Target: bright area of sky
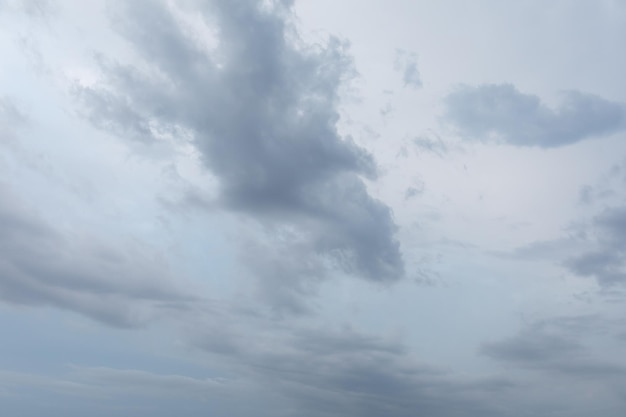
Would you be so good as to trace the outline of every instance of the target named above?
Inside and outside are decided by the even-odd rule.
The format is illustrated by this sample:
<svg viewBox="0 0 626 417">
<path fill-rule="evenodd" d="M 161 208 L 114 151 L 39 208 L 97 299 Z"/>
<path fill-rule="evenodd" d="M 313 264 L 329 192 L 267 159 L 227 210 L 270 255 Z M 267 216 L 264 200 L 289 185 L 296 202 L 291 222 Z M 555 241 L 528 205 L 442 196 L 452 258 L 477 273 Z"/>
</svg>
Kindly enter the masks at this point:
<svg viewBox="0 0 626 417">
<path fill-rule="evenodd" d="M 626 53 L 626 3 L 619 0 L 495 1 L 322 0 L 90 1 L 0 0 L 0 30 L 0 414 L 14 417 L 145 416 L 309 417 L 362 416 L 426 417 L 623 416 L 626 412 L 626 256 Z"/>
</svg>

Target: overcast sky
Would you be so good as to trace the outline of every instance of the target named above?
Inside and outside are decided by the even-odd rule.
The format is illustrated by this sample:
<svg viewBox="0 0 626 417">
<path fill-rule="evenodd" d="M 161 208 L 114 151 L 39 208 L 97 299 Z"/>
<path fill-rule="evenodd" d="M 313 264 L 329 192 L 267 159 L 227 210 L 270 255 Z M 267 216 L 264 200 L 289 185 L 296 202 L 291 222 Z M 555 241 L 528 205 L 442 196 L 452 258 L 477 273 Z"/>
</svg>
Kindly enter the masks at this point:
<svg viewBox="0 0 626 417">
<path fill-rule="evenodd" d="M 626 412 L 626 93 L 626 3 L 620 0 L 480 1 L 371 0 L 0 0 L 0 414 L 18 417 L 146 416 L 305 417 L 544 417 L 623 416 Z"/>
</svg>

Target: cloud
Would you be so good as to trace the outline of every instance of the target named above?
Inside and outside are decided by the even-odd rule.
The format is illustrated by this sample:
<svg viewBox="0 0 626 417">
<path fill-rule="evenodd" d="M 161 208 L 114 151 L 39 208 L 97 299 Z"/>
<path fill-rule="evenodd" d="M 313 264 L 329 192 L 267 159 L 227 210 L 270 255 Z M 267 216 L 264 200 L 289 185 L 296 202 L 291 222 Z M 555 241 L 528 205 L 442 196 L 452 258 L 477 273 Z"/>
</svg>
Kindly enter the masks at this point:
<svg viewBox="0 0 626 417">
<path fill-rule="evenodd" d="M 554 109 L 545 105 L 538 96 L 521 93 L 512 84 L 485 84 L 478 86 L 461 86 L 445 98 L 445 120 L 457 129 L 461 135 L 469 139 L 485 142 L 501 142 L 517 146 L 535 146 L 549 148 L 568 145 L 584 140 L 608 135 L 621 131 L 626 127 L 625 108 L 624 104 L 609 101 L 597 96 L 576 91 L 563 92 L 561 105 Z"/>
<path fill-rule="evenodd" d="M 408 200 L 421 194 L 424 192 L 424 187 L 421 183 L 419 188 L 415 187 L 412 186 L 407 188 L 404 195 L 405 200 Z"/>
<path fill-rule="evenodd" d="M 205 398 L 210 394 L 220 390 L 228 382 L 218 378 L 213 379 L 207 378 L 202 379 L 173 374 L 161 374 L 133 369 L 122 369 L 103 367 L 87 367 L 71 366 L 71 376 L 76 382 L 81 382 L 95 390 L 123 393 L 133 392 L 135 394 L 150 396 L 169 396 Z"/>
<path fill-rule="evenodd" d="M 240 373 L 261 386 L 261 390 L 280 394 L 284 399 L 273 411 L 279 415 L 285 408 L 287 416 L 378 416 L 382 415 L 409 416 L 420 414 L 445 417 L 460 416 L 489 416 L 502 415 L 491 399 L 495 392 L 504 392 L 515 385 L 501 377 L 465 379 L 431 367 L 415 363 L 408 351 L 401 343 L 374 336 L 369 336 L 350 329 L 332 330 L 325 328 L 269 328 L 250 324 L 253 333 L 229 328 L 230 333 L 217 332 L 212 327 L 199 336 L 196 331 L 194 345 L 211 354 L 217 354 L 221 363 L 236 363 L 240 368 Z M 248 344 L 250 336 L 255 338 L 255 345 Z M 222 348 L 226 339 L 229 349 Z"/>
<path fill-rule="evenodd" d="M 32 18 L 46 18 L 56 10 L 55 5 L 48 0 L 7 0 L 0 3 L 0 10 L 4 9 L 11 11 L 23 13 Z"/>
<path fill-rule="evenodd" d="M 189 321 L 194 350 L 187 355 L 193 357 L 193 376 L 111 366 L 84 366 L 72 365 L 54 375 L 0 371 L 0 389 L 5 389 L 9 396 L 18 396 L 20 411 L 49 400 L 51 414 L 61 411 L 59 404 L 83 404 L 86 400 L 99 410 L 110 410 L 113 403 L 120 415 L 136 415 L 137 407 L 156 411 L 158 415 L 167 415 L 182 406 L 189 407 L 189 416 L 205 415 L 207 407 L 237 416 L 257 415 L 262 416 L 369 416 L 392 415 L 401 417 L 424 413 L 436 417 L 477 416 L 506 416 L 492 396 L 508 394 L 516 385 L 502 376 L 465 377 L 414 362 L 408 348 L 399 341 L 366 334 L 347 328 L 333 330 L 323 327 L 287 326 L 282 322 L 249 316 L 247 322 L 237 313 L 231 311 L 219 317 L 207 314 Z M 37 396 L 38 401 L 24 401 Z"/>
<path fill-rule="evenodd" d="M 580 276 L 597 278 L 598 283 L 603 286 L 609 286 L 626 283 L 626 265 L 624 248 L 626 243 L 626 206 L 617 206 L 619 207 L 608 208 L 594 218 L 585 231 L 589 249 L 580 254 L 568 258 L 565 262 L 565 266 L 572 272 Z"/>
<path fill-rule="evenodd" d="M 26 0 L 21 2 L 21 6 L 23 11 L 28 15 L 32 17 L 39 18 L 45 18 L 51 14 L 55 12 L 55 5 L 48 0 Z"/>
<path fill-rule="evenodd" d="M 608 199 L 614 195 L 614 191 L 609 189 L 603 189 L 599 187 L 594 187 L 587 185 L 581 187 L 579 193 L 579 203 L 586 205 L 591 205 L 597 202 Z"/>
<path fill-rule="evenodd" d="M 605 383 L 609 387 L 615 378 L 626 379 L 626 367 L 619 363 L 606 361 L 595 356 L 589 348 L 583 344 L 580 336 L 600 333 L 609 331 L 614 323 L 605 322 L 602 318 L 595 316 L 574 316 L 557 318 L 536 322 L 526 327 L 518 334 L 498 342 L 483 345 L 481 353 L 493 359 L 539 372 L 585 381 L 592 379 Z"/>
<path fill-rule="evenodd" d="M 604 211 L 594 219 L 594 224 L 609 242 L 618 245 L 626 243 L 626 206 L 615 207 Z"/>
<path fill-rule="evenodd" d="M 498 251 L 491 252 L 501 257 L 526 261 L 543 261 L 558 262 L 582 250 L 588 246 L 573 236 L 570 236 L 557 239 L 544 241 L 545 240 L 535 241 L 516 248 L 510 252 Z"/>
<path fill-rule="evenodd" d="M 498 251 L 493 253 L 498 256 L 524 261 L 546 261 L 556 264 L 577 276 L 595 279 L 606 295 L 611 294 L 609 288 L 626 284 L 626 264 L 624 247 L 626 247 L 626 206 L 619 206 L 607 207 L 600 213 L 588 220 L 584 220 L 571 224 L 568 228 L 568 234 L 561 238 L 545 241 L 535 241 L 517 248 L 509 252 Z"/>
<path fill-rule="evenodd" d="M 14 101 L 7 97 L 0 97 L 0 125 L 4 127 L 6 126 L 13 127 L 20 127 L 26 125 L 28 121 L 28 117 L 24 113 L 22 110 L 20 110 Z"/>
<path fill-rule="evenodd" d="M 423 412 L 436 417 L 479 416 L 499 416 L 508 414 L 480 404 L 487 398 L 507 391 L 513 387 L 507 380 L 500 378 L 486 378 L 473 381 L 455 380 L 426 369 L 399 368 L 394 364 L 377 361 L 354 360 L 334 364 L 336 371 L 326 368 L 315 371 L 305 365 L 297 369 L 274 368 L 257 366 L 246 382 L 236 379 L 190 377 L 177 374 L 164 374 L 135 369 L 71 366 L 68 372 L 52 376 L 36 374 L 0 371 L 0 388 L 6 389 L 8 404 L 17 397 L 18 409 L 24 412 L 48 401 L 50 415 L 62 415 L 63 404 L 74 404 L 81 408 L 92 406 L 99 412 L 106 411 L 125 416 L 137 415 L 138 410 L 161 416 L 183 409 L 191 416 L 205 415 L 207 407 L 237 416 L 255 415 L 265 417 L 276 416 L 369 416 L 392 415 L 401 417 Z"/>
<path fill-rule="evenodd" d="M 125 2 L 113 23 L 141 58 L 141 64 L 120 64 L 101 58 L 102 82 L 93 86 L 76 86 L 76 96 L 92 124 L 127 138 L 149 143 L 159 142 L 162 132 L 178 137 L 187 137 L 198 150 L 206 166 L 220 181 L 219 206 L 258 220 L 281 234 L 294 236 L 293 245 L 276 243 L 272 235 L 263 236 L 267 252 L 274 254 L 273 244 L 277 244 L 285 251 L 258 270 L 271 270 L 269 288 L 279 280 L 280 293 L 268 299 L 284 299 L 284 293 L 302 294 L 301 262 L 334 266 L 373 282 L 391 282 L 403 277 L 404 268 L 391 211 L 387 206 L 369 195 L 361 177 L 376 179 L 377 171 L 373 157 L 349 137 L 341 137 L 337 131 L 339 88 L 353 71 L 344 44 L 333 38 L 324 45 L 306 45 L 299 41 L 294 27 L 289 2 L 231 1 L 216 0 L 196 5 L 204 30 L 216 34 L 213 41 L 204 44 L 188 25 L 176 17 L 185 11 L 173 10 L 159 2 Z M 255 270 L 263 256 L 250 256 Z M 299 302 L 291 297 L 287 304 Z M 292 290 L 284 288 L 294 282 Z"/>
<path fill-rule="evenodd" d="M 205 378 L 203 379 L 173 374 L 161 374 L 134 369 L 123 369 L 104 367 L 87 367 L 70 365 L 67 373 L 61 376 L 48 376 L 15 372 L 0 371 L 3 385 L 14 388 L 22 386 L 46 388 L 65 393 L 79 396 L 83 395 L 91 397 L 110 397 L 131 392 L 136 395 L 155 396 L 175 396 L 203 398 L 212 393 L 219 390 L 226 384 L 226 380 Z"/>
<path fill-rule="evenodd" d="M 5 185 L 0 185 L 0 298 L 8 303 L 27 305 L 52 306 L 82 314 L 109 325 L 120 327 L 131 327 L 143 324 L 157 316 L 159 311 L 163 312 L 182 309 L 195 298 L 179 288 L 162 257 L 139 244 L 118 244 L 114 246 L 100 241 L 88 235 L 77 233 L 62 232 L 42 219 L 38 214 L 23 204 L 15 193 Z"/>
<path fill-rule="evenodd" d="M 583 221 L 570 225 L 568 235 L 557 239 L 545 241 L 536 241 L 517 248 L 510 252 L 494 252 L 497 256 L 525 261 L 547 261 L 563 267 L 572 274 L 582 277 L 593 278 L 605 291 L 611 287 L 622 285 L 626 283 L 626 265 L 624 248 L 626 243 L 626 206 L 616 206 L 605 209 L 588 221 Z"/>
<path fill-rule="evenodd" d="M 483 353 L 495 359 L 533 365 L 543 370 L 547 362 L 552 362 L 557 361 L 569 355 L 575 355 L 582 351 L 582 347 L 577 343 L 567 338 L 558 335 L 546 334 L 540 329 L 534 328 L 526 330 L 520 334 L 500 342 L 485 345 L 482 350 Z"/>
<path fill-rule="evenodd" d="M 5 145 L 10 144 L 10 142 L 16 139 L 17 131 L 21 128 L 23 128 L 29 124 L 29 118 L 17 105 L 13 100 L 7 97 L 0 97 L 0 144 Z"/>
<path fill-rule="evenodd" d="M 234 416 L 248 415 L 255 407 L 246 402 L 246 413 L 237 412 L 240 407 L 233 403 L 228 405 L 227 411 L 222 408 L 234 391 L 230 381 L 219 378 L 191 377 L 178 374 L 167 374 L 134 369 L 125 369 L 106 367 L 90 367 L 70 365 L 63 367 L 61 372 L 51 375 L 47 374 L 0 371 L 0 393 L 4 388 L 3 409 L 15 415 L 34 416 L 43 413 L 51 416 L 78 415 L 86 409 L 91 409 L 91 415 L 104 417 L 108 415 L 132 416 L 148 414 L 154 416 L 166 416 L 176 412 L 182 412 L 186 415 L 197 416 L 205 415 L 208 405 L 212 412 L 224 413 L 229 412 Z"/>
<path fill-rule="evenodd" d="M 327 268 L 322 259 L 316 256 L 317 250 L 311 245 L 310 238 L 300 238 L 296 235 L 281 231 L 279 227 L 275 233 L 286 237 L 274 239 L 269 244 L 265 238 L 250 241 L 243 245 L 241 259 L 254 273 L 256 294 L 269 303 L 273 310 L 280 315 L 285 313 L 292 314 L 303 314 L 311 312 L 311 306 L 305 301 L 315 293 L 318 283 L 327 277 Z"/>
<path fill-rule="evenodd" d="M 436 137 L 436 140 L 432 139 L 427 136 L 420 136 L 413 139 L 412 144 L 421 152 L 428 153 L 432 153 L 442 158 L 449 152 L 448 146 L 443 142 L 439 136 Z"/>
<path fill-rule="evenodd" d="M 401 50 L 397 50 L 394 65 L 395 70 L 401 72 L 403 81 L 405 86 L 417 89 L 423 86 L 420 73 L 419 72 L 417 64 L 417 54 L 408 52 Z"/>
</svg>

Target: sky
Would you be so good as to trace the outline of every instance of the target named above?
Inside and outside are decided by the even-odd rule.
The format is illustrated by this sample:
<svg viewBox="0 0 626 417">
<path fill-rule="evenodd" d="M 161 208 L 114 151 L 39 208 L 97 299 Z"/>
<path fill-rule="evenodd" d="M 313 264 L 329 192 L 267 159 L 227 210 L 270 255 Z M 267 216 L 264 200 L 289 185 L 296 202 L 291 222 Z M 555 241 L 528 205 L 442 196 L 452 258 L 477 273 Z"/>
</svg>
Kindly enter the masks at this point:
<svg viewBox="0 0 626 417">
<path fill-rule="evenodd" d="M 622 0 L 481 1 L 369 0 L 0 0 L 0 414 L 21 417 L 135 416 L 316 417 L 544 417 L 623 416 L 626 411 L 626 109 L 625 73 L 626 5 Z"/>
</svg>

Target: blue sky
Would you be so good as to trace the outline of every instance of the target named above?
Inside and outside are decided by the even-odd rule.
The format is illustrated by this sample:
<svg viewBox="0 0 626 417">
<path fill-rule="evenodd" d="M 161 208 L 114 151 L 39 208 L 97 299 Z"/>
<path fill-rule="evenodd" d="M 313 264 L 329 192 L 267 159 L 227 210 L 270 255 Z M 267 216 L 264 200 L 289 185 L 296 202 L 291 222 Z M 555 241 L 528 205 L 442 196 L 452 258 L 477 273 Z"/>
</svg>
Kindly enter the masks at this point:
<svg viewBox="0 0 626 417">
<path fill-rule="evenodd" d="M 626 34 L 626 8 L 621 1 L 379 1 L 279 0 L 83 1 L 0 0 L 0 327 L 0 413 L 16 416 L 150 415 L 285 416 L 510 416 L 622 416 L 625 410 L 626 371 L 624 326 L 626 215 L 626 94 L 622 87 L 626 58 L 621 51 Z"/>
</svg>

